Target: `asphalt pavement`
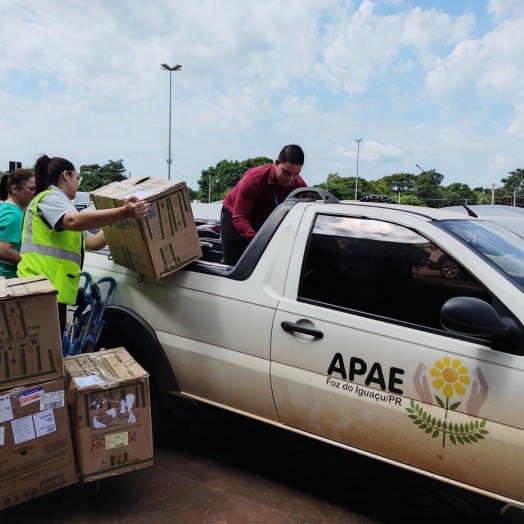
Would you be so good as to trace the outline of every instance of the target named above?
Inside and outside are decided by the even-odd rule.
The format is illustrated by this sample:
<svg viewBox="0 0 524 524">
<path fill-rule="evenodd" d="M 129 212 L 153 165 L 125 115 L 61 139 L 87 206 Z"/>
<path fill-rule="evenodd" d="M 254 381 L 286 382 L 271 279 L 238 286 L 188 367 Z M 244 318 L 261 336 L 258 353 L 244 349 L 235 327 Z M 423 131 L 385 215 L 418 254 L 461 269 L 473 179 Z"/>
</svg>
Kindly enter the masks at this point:
<svg viewBox="0 0 524 524">
<path fill-rule="evenodd" d="M 508 522 L 498 515 L 501 503 L 329 445 L 246 418 L 217 410 L 208 410 L 201 412 L 175 412 L 155 435 L 154 466 L 102 480 L 100 494 L 90 495 L 83 484 L 76 484 L 0 512 L 0 524 L 173 524 L 263 524 L 408 524 L 413 523 L 436 524 L 495 524 Z"/>
</svg>

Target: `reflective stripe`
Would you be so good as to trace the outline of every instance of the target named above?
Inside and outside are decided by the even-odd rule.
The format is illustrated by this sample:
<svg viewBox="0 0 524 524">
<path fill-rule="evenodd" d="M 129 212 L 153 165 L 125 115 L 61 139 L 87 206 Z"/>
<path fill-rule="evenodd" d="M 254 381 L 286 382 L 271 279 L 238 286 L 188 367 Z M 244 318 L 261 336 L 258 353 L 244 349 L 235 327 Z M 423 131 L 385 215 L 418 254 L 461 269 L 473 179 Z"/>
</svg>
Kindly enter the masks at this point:
<svg viewBox="0 0 524 524">
<path fill-rule="evenodd" d="M 33 214 L 34 216 L 33 209 L 36 204 L 34 199 L 33 199 L 26 211 L 26 217 L 25 215 L 26 223 L 26 234 L 24 242 L 27 241 L 31 242 L 32 240 L 33 228 Z"/>
<path fill-rule="evenodd" d="M 33 252 L 41 255 L 45 255 L 70 261 L 81 265 L 82 260 L 80 255 L 69 251 L 57 248 L 51 246 L 47 246 L 30 242 L 26 242 L 22 245 L 20 253 L 24 253 Z"/>
<path fill-rule="evenodd" d="M 33 232 L 34 208 L 37 202 L 33 200 L 28 208 L 26 212 L 26 233 L 25 240 L 21 247 L 20 253 L 28 253 L 33 252 L 41 255 L 50 256 L 73 262 L 81 266 L 82 262 L 82 256 L 71 251 L 40 244 L 33 243 Z"/>
</svg>

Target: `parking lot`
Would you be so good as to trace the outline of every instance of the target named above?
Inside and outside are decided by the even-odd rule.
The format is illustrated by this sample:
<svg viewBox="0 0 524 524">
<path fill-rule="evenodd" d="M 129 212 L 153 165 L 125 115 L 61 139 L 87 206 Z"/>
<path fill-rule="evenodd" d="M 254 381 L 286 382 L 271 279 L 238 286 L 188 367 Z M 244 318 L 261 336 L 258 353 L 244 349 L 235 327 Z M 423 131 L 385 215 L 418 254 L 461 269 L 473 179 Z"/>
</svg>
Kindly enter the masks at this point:
<svg viewBox="0 0 524 524">
<path fill-rule="evenodd" d="M 100 494 L 89 495 L 84 485 L 77 484 L 1 512 L 1 524 L 127 524 L 131 523 L 238 524 L 246 523 L 297 524 L 340 524 L 416 523 L 491 524 L 507 522 L 498 515 L 500 503 L 320 442 L 229 413 L 208 410 L 201 412 L 175 412 L 156 435 L 155 466 L 103 480 Z"/>
</svg>

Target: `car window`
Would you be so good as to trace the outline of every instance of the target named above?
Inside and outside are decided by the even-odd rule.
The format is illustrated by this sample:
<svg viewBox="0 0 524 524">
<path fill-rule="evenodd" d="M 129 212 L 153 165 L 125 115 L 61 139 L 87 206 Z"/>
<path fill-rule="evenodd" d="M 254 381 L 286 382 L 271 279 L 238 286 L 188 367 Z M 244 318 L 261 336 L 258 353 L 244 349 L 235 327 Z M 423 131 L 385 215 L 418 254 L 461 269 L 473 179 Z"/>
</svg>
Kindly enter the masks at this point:
<svg viewBox="0 0 524 524">
<path fill-rule="evenodd" d="M 509 279 L 519 285 L 522 290 L 524 286 L 524 238 L 493 222 L 480 221 L 441 221 L 436 223 L 437 226 L 447 230 L 459 238 L 478 254 L 485 258 L 498 268 Z"/>
<path fill-rule="evenodd" d="M 411 229 L 385 221 L 326 215 L 318 215 L 309 239 L 299 287 L 299 300 L 321 303 L 328 307 L 346 308 L 357 312 L 434 329 L 443 330 L 440 323 L 440 310 L 445 302 L 454 296 L 468 296 L 480 298 L 491 303 L 488 293 L 470 274 L 437 246 Z"/>
</svg>

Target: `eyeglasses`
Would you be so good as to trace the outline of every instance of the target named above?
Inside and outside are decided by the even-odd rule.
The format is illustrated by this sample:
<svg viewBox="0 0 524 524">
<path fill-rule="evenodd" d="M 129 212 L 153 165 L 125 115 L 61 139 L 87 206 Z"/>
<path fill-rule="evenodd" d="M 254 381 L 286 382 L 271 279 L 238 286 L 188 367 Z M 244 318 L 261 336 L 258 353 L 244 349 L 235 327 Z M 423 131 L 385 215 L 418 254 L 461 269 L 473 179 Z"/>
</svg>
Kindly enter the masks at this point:
<svg viewBox="0 0 524 524">
<path fill-rule="evenodd" d="M 66 171 L 70 174 L 72 174 L 76 175 L 77 181 L 79 185 L 81 184 L 83 177 L 79 176 L 77 172 L 73 171 Z"/>
<path fill-rule="evenodd" d="M 17 187 L 24 189 L 26 189 L 31 192 L 34 192 L 36 188 L 36 186 L 26 186 L 18 185 Z"/>
</svg>

